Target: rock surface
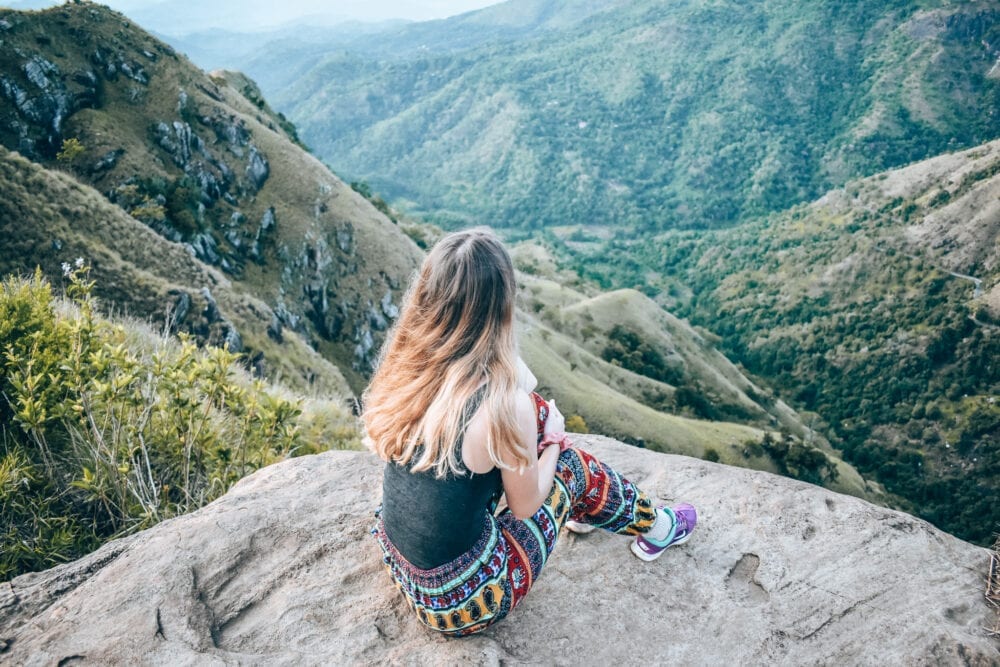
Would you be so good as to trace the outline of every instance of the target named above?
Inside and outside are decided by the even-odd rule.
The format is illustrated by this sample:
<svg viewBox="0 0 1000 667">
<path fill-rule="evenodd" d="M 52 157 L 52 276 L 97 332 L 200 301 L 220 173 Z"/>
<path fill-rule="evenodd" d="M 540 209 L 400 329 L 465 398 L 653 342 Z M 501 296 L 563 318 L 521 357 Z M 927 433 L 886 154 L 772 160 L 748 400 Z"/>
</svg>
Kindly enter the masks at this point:
<svg viewBox="0 0 1000 667">
<path fill-rule="evenodd" d="M 921 520 L 823 489 L 773 475 L 636 449 L 604 438 L 581 435 L 580 441 L 662 501 L 690 500 L 703 516 L 693 540 L 652 563 L 642 563 L 628 553 L 627 538 L 598 532 L 583 537 L 565 534 L 535 589 L 509 618 L 476 638 L 448 640 L 419 627 L 389 581 L 368 531 L 380 491 L 381 467 L 370 453 L 336 452 L 296 459 L 263 470 L 238 483 L 227 495 L 199 511 L 110 544 L 82 560 L 0 584 L 0 662 L 25 665 L 126 663 L 193 664 L 514 663 L 561 664 L 610 662 L 642 655 L 646 662 L 680 664 L 998 664 L 1000 651 L 982 629 L 993 622 L 983 595 L 988 552 L 940 532 Z"/>
</svg>

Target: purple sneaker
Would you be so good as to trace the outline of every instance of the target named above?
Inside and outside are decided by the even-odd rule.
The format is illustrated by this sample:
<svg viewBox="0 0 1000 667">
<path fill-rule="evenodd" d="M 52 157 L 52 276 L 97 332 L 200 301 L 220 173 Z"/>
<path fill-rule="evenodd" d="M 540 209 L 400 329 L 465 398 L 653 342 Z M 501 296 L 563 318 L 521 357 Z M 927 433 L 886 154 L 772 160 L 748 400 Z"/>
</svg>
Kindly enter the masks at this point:
<svg viewBox="0 0 1000 667">
<path fill-rule="evenodd" d="M 652 561 L 659 557 L 668 547 L 685 543 L 690 538 L 697 521 L 697 513 L 694 507 L 687 503 L 681 503 L 674 508 L 665 507 L 658 507 L 673 520 L 673 526 L 666 539 L 660 542 L 639 534 L 631 546 L 632 552 L 639 558 L 645 561 Z"/>
</svg>

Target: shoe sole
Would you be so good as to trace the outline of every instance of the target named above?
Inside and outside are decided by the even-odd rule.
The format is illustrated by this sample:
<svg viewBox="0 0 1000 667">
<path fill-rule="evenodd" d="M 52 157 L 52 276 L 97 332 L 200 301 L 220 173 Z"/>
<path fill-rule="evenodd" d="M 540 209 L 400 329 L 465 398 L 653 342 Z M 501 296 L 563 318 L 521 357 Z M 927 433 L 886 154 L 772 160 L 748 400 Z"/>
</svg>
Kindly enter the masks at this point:
<svg viewBox="0 0 1000 667">
<path fill-rule="evenodd" d="M 567 521 L 565 525 L 569 531 L 575 534 L 587 534 L 593 532 L 596 528 L 595 526 L 573 521 Z"/>
<path fill-rule="evenodd" d="M 683 544 L 687 542 L 691 537 L 694 531 L 690 531 L 687 535 L 652 554 L 645 552 L 638 544 L 635 540 L 631 543 L 630 548 L 634 555 L 646 562 L 650 562 L 655 560 L 660 557 L 663 553 L 671 547 Z"/>
</svg>

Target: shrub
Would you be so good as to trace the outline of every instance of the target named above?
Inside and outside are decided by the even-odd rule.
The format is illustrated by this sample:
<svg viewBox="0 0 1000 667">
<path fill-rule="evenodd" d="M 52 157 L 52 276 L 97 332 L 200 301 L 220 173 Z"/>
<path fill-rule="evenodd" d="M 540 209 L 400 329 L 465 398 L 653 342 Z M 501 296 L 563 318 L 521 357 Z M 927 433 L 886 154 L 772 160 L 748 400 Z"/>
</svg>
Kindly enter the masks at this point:
<svg viewBox="0 0 1000 667">
<path fill-rule="evenodd" d="M 773 460 L 782 474 L 819 485 L 838 480 L 839 474 L 835 462 L 819 449 L 797 440 L 789 434 L 783 434 L 776 440 L 769 431 L 765 433 L 760 443 L 761 448 Z"/>
<path fill-rule="evenodd" d="M 164 222 L 167 217 L 166 208 L 147 197 L 144 201 L 129 212 L 131 216 L 147 224 Z"/>
<path fill-rule="evenodd" d="M 570 432 L 586 434 L 590 432 L 587 424 L 582 416 L 574 414 L 565 419 L 565 424 L 566 430 Z"/>
<path fill-rule="evenodd" d="M 672 385 L 680 384 L 683 380 L 683 376 L 678 369 L 671 366 L 658 349 L 643 339 L 639 333 L 617 323 L 607 333 L 608 343 L 602 351 L 601 356 L 605 361 L 614 362 L 627 369 L 650 378 Z"/>
<path fill-rule="evenodd" d="M 85 146 L 76 138 L 69 138 L 62 141 L 61 150 L 56 154 L 56 159 L 61 162 L 70 163 L 85 152 Z"/>
<path fill-rule="evenodd" d="M 37 273 L 30 279 L 8 278 L 0 287 L 0 423 L 8 425 L 0 435 L 0 581 L 80 556 L 103 543 L 204 505 L 220 495 L 245 474 L 287 457 L 332 446 L 356 446 L 357 432 L 346 410 L 326 405 L 303 418 L 301 405 L 260 380 L 252 381 L 238 364 L 238 356 L 222 348 L 199 349 L 189 338 L 167 339 L 96 315 L 87 268 L 79 259 L 75 268 L 64 264 L 69 302 L 54 298 L 50 284 Z M 306 440 L 303 430 L 324 439 Z"/>
</svg>

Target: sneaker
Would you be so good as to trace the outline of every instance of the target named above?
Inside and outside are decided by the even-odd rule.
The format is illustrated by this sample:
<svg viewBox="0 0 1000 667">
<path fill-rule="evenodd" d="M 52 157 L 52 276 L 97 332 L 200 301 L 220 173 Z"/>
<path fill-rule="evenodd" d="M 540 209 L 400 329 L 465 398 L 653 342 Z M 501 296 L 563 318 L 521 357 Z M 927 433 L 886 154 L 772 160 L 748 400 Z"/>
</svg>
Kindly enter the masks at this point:
<svg viewBox="0 0 1000 667">
<path fill-rule="evenodd" d="M 674 508 L 664 507 L 658 508 L 674 520 L 674 524 L 666 539 L 660 542 L 639 534 L 631 546 L 632 552 L 639 558 L 645 561 L 652 561 L 659 557 L 668 547 L 685 543 L 690 537 L 697 522 L 697 514 L 695 508 L 687 503 L 681 503 Z"/>
<path fill-rule="evenodd" d="M 567 520 L 565 527 L 571 532 L 577 534 L 586 534 L 594 531 L 596 527 L 592 525 L 570 520 Z"/>
</svg>

